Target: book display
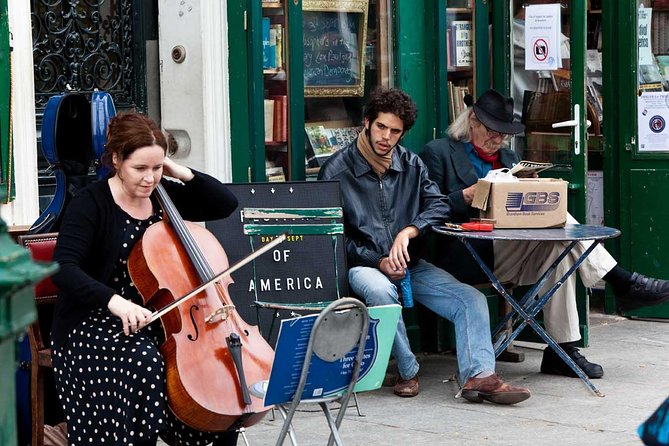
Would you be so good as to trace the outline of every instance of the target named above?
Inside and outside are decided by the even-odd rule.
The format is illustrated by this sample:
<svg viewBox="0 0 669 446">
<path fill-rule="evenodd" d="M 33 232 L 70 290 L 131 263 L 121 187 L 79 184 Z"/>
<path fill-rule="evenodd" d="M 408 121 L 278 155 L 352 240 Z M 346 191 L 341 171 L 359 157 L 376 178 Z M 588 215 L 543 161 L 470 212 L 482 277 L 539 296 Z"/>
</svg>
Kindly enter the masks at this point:
<svg viewBox="0 0 669 446">
<path fill-rule="evenodd" d="M 289 158 L 288 129 L 289 123 L 288 108 L 287 79 L 288 75 L 286 53 L 287 36 L 286 29 L 286 16 L 283 1 L 262 1 L 262 60 L 263 78 L 265 154 L 266 158 L 265 167 L 265 173 L 268 181 L 285 181 L 287 172 L 289 172 Z"/>
<path fill-rule="evenodd" d="M 320 166 L 327 158 L 338 150 L 345 147 L 354 141 L 362 129 L 362 127 L 339 127 L 327 128 L 323 125 L 317 125 L 317 123 L 310 123 L 305 126 L 305 130 L 308 142 L 308 146 L 306 151 L 307 157 L 307 163 L 314 167 Z M 324 124 L 328 125 L 337 125 L 336 121 Z"/>
<path fill-rule="evenodd" d="M 316 177 L 319 168 L 327 157 L 353 141 L 362 127 L 365 95 L 377 85 L 388 85 L 391 76 L 389 35 L 391 28 L 387 25 L 390 18 L 388 2 L 376 0 L 304 0 L 299 3 L 284 0 L 263 1 L 254 22 L 257 35 L 254 57 L 256 62 L 256 117 L 263 120 L 263 140 L 260 140 L 260 128 L 255 128 L 256 147 L 264 147 L 264 179 L 268 181 L 290 181 Z M 254 162 L 257 167 L 262 159 L 254 151 Z M 463 39 L 468 35 L 464 28 L 461 32 Z M 262 66 L 262 84 L 258 75 Z M 461 59 L 467 60 L 463 49 Z"/>
<path fill-rule="evenodd" d="M 474 0 L 446 0 L 446 58 L 448 77 L 447 81 L 449 114 L 449 122 L 453 121 L 465 108 L 463 97 L 468 94 L 475 95 L 474 86 L 475 67 L 474 46 L 475 37 L 474 32 Z"/>
</svg>

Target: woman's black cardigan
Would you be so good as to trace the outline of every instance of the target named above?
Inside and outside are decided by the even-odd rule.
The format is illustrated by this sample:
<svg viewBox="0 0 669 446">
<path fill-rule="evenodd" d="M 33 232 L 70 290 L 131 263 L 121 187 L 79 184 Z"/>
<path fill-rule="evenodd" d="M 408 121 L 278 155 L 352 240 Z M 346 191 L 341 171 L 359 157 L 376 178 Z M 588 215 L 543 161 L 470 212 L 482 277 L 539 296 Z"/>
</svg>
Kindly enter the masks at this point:
<svg viewBox="0 0 669 446">
<path fill-rule="evenodd" d="M 52 343 L 56 346 L 64 345 L 70 332 L 78 325 L 91 310 L 98 308 L 106 308 L 109 300 L 117 292 L 107 285 L 118 256 L 126 217 L 114 201 L 107 181 L 100 181 L 78 192 L 67 207 L 60 229 L 53 259 L 58 262 L 60 269 L 52 278 L 59 291 L 52 329 Z M 225 218 L 237 208 L 237 200 L 227 187 L 213 177 L 193 170 L 194 178 L 184 183 L 163 179 L 161 183 L 185 220 L 203 221 Z"/>
</svg>

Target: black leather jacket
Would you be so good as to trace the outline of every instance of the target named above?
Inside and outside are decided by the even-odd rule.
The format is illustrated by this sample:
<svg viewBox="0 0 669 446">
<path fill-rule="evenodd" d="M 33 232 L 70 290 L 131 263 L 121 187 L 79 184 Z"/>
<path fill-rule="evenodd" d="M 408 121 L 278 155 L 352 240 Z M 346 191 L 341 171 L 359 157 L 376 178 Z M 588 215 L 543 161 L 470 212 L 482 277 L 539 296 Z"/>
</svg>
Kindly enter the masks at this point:
<svg viewBox="0 0 669 446">
<path fill-rule="evenodd" d="M 449 197 L 452 208 L 452 217 L 454 222 L 464 222 L 479 216 L 479 210 L 465 204 L 462 190 L 478 182 L 477 174 L 471 162 L 464 143 L 447 138 L 430 141 L 424 148 L 420 156 L 429 170 L 429 175 L 437 184 L 441 192 Z M 462 282 L 472 284 L 485 283 L 489 280 L 464 245 L 451 236 L 435 236 L 433 263 L 449 272 Z M 484 261 L 490 268 L 494 268 L 494 256 L 492 242 L 484 240 L 471 240 L 470 242 Z M 500 162 L 505 167 L 511 167 L 519 161 L 518 156 L 512 150 L 505 148 L 499 150 Z"/>
<path fill-rule="evenodd" d="M 333 154 L 320 169 L 319 180 L 339 180 L 344 212 L 348 267 L 361 266 L 378 267 L 380 260 L 388 254 L 396 235 L 407 226 L 412 225 L 419 229 L 421 236 L 430 230 L 433 225 L 442 223 L 449 218 L 450 210 L 448 199 L 440 193 L 436 184 L 428 178 L 426 167 L 418 156 L 398 144 L 393 151 L 391 167 L 381 178 L 373 171 L 369 164 L 360 153 L 354 141 L 351 145 Z M 418 261 L 420 249 L 418 238 L 410 243 L 411 265 Z"/>
</svg>

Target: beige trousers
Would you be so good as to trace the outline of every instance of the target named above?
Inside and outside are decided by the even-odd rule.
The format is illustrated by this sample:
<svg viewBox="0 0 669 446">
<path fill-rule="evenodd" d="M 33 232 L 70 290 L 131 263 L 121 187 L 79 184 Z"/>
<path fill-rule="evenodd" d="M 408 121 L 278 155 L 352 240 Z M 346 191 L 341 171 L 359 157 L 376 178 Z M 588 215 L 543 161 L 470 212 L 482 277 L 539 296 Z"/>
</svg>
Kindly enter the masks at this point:
<svg viewBox="0 0 669 446">
<path fill-rule="evenodd" d="M 498 240 L 494 241 L 495 276 L 502 282 L 508 282 L 522 286 L 534 284 L 562 252 L 568 243 L 564 242 L 514 241 Z M 573 273 L 557 290 L 543 308 L 546 331 L 559 343 L 576 341 L 580 339 L 579 324 L 575 291 L 576 279 Z M 581 279 L 586 287 L 592 287 L 618 263 L 600 243 L 581 264 L 578 270 Z M 544 293 L 566 272 L 593 242 L 585 241 L 577 243 L 567 256 L 563 259 L 540 292 L 540 295 Z M 569 214 L 567 223 L 578 223 Z"/>
</svg>

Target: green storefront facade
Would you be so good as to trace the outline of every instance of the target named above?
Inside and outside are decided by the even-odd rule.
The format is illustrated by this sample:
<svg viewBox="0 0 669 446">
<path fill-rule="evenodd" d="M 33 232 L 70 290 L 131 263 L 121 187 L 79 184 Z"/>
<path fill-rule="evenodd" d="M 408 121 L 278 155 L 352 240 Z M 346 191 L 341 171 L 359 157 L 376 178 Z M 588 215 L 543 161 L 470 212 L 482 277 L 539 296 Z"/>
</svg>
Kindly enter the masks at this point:
<svg viewBox="0 0 669 446">
<path fill-rule="evenodd" d="M 584 87 L 571 89 L 571 105 L 579 104 L 583 111 L 587 106 L 585 89 L 586 50 L 592 31 L 592 23 L 597 23 L 603 76 L 603 113 L 606 124 L 598 136 L 587 135 L 584 111 L 578 117 L 582 122 L 580 138 L 592 150 L 583 150 L 581 156 L 573 156 L 568 166 L 554 174 L 570 181 L 570 212 L 580 221 L 585 221 L 588 203 L 587 178 L 590 169 L 603 172 L 603 203 L 605 224 L 622 229 L 623 236 L 607 243 L 607 247 L 625 268 L 652 276 L 669 278 L 669 264 L 662 253 L 669 245 L 667 235 L 661 230 L 669 221 L 661 199 L 666 185 L 668 152 L 644 153 L 637 146 L 639 130 L 636 114 L 639 89 L 638 70 L 638 33 L 637 12 L 641 3 L 650 8 L 652 2 L 584 2 L 563 0 L 563 19 L 571 34 L 571 84 Z M 387 45 L 392 61 L 387 84 L 401 88 L 413 97 L 419 107 L 419 120 L 403 141 L 404 145 L 417 152 L 430 140 L 444 135 L 449 121 L 449 92 L 445 82 L 450 73 L 446 56 L 448 17 L 462 2 L 427 0 L 391 0 L 387 2 L 388 13 L 389 41 Z M 234 181 L 264 181 L 263 109 L 262 38 L 261 32 L 263 9 L 257 2 L 228 3 L 230 60 L 247 60 L 230 68 L 231 104 L 238 113 L 231 115 Z M 494 87 L 509 94 L 512 86 L 512 22 L 515 5 L 508 1 L 475 0 L 469 5 L 474 29 L 474 89 L 478 95 L 488 87 Z M 304 168 L 304 152 L 305 100 L 302 79 L 302 0 L 287 3 L 285 14 L 288 56 L 290 137 L 294 142 L 291 147 L 291 180 L 302 180 L 308 177 Z M 669 317 L 668 305 L 637 311 L 635 315 Z M 606 312 L 616 312 L 613 296 L 606 296 L 605 303 Z M 656 15 L 665 14 L 663 9 L 657 8 Z M 379 6 L 372 2 L 370 8 Z"/>
<path fill-rule="evenodd" d="M 587 172 L 594 169 L 603 172 L 603 204 L 605 225 L 620 228 L 623 236 L 607 243 L 607 247 L 625 268 L 651 276 L 669 278 L 669 257 L 663 253 L 669 248 L 669 236 L 663 229 L 669 225 L 669 211 L 664 203 L 669 187 L 669 138 L 666 150 L 647 151 L 639 145 L 645 131 L 639 124 L 640 71 L 639 64 L 639 6 L 652 9 L 659 27 L 668 8 L 650 0 L 588 2 L 576 0 L 562 0 L 571 40 L 571 65 L 581 69 L 572 69 L 570 105 L 586 106 L 586 94 L 577 86 L 585 85 L 586 50 L 592 16 L 598 16 L 601 33 L 604 131 L 597 137 L 590 137 L 584 129 L 577 137 L 591 145 L 599 144 L 598 150 L 572 158 L 570 166 L 558 174 L 570 180 L 570 211 L 581 221 L 585 221 L 588 203 Z M 470 11 L 474 35 L 473 90 L 477 94 L 492 86 L 510 95 L 513 78 L 513 68 L 510 56 L 513 52 L 512 27 L 514 4 L 506 0 L 464 0 L 369 0 L 368 4 L 377 12 L 368 18 L 378 22 L 375 52 L 379 54 L 386 50 L 389 61 L 385 75 L 368 76 L 364 92 L 376 84 L 396 86 L 408 92 L 419 106 L 419 120 L 402 143 L 417 153 L 432 138 L 444 136 L 448 125 L 451 96 L 446 84 L 454 70 L 449 70 L 448 43 L 449 14 L 463 14 L 463 10 Z M 229 82 L 232 176 L 234 182 L 266 181 L 266 146 L 263 129 L 267 76 L 263 68 L 263 18 L 269 16 L 272 24 L 283 23 L 286 40 L 288 78 L 283 87 L 288 98 L 288 179 L 299 181 L 313 178 L 305 166 L 305 123 L 309 122 L 309 108 L 315 101 L 313 97 L 305 97 L 303 36 L 304 0 L 291 0 L 281 4 L 282 12 L 275 13 L 270 2 L 244 0 L 227 2 L 227 27 L 229 47 Z M 17 289 L 6 264 L 0 264 L 0 276 L 8 278 L 0 286 L 2 360 L 8 365 L 14 361 L 13 339 L 34 316 L 32 307 L 23 305 L 31 301 L 24 293 L 29 293 L 31 281 L 37 280 L 42 271 L 28 274 Z M 9 32 L 6 0 L 0 0 L 0 109 L 0 197 L 3 202 L 13 195 L 10 171 Z M 1 443 L 9 445 L 12 432 L 10 402 L 3 402 Z M 636 311 L 630 315 L 669 318 L 669 304 Z M 360 111 L 365 97 L 343 99 L 347 107 Z M 608 314 L 616 311 L 613 296 L 607 295 L 604 304 Z M 0 230 L 3 256 L 7 239 L 4 228 Z M 8 385 L 9 370 L 5 366 L 1 383 Z M 325 1 L 332 8 L 352 2 Z M 578 119 L 586 123 L 584 112 Z M 375 69 L 370 63 L 367 75 Z"/>
</svg>

